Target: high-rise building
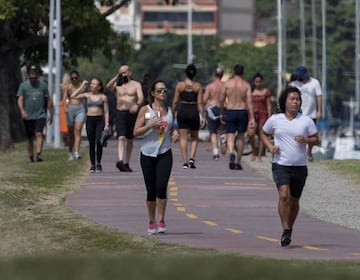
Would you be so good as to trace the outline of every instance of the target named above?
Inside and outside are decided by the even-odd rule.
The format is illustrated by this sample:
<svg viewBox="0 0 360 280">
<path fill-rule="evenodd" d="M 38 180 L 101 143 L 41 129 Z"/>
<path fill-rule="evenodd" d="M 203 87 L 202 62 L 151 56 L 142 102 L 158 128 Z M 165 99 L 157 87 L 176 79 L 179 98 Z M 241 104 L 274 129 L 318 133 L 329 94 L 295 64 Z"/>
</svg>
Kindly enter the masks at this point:
<svg viewBox="0 0 360 280">
<path fill-rule="evenodd" d="M 181 35 L 188 35 L 188 23 L 189 1 L 191 1 L 191 31 L 193 35 L 212 36 L 217 36 L 220 40 L 227 41 L 252 41 L 255 36 L 255 0 L 131 0 L 128 4 L 107 17 L 117 32 L 123 32 L 128 33 L 131 38 L 136 41 L 140 41 L 141 39 L 155 37 L 169 32 Z M 97 0 L 96 3 L 100 10 L 105 11 L 120 2 L 120 0 L 104 1 Z"/>
</svg>

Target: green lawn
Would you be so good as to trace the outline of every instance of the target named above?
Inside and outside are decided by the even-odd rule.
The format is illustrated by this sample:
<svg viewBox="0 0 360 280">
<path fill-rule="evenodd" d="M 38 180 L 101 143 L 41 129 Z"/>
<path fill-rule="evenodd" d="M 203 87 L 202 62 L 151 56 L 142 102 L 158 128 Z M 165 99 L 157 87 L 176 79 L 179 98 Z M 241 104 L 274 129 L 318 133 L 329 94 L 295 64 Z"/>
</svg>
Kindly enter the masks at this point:
<svg viewBox="0 0 360 280">
<path fill-rule="evenodd" d="M 264 279 L 360 279 L 360 263 L 324 261 L 283 261 L 218 253 L 213 250 L 205 250 L 170 244 L 166 244 L 143 237 L 133 235 L 100 225 L 84 218 L 72 210 L 64 207 L 64 198 L 67 193 L 79 187 L 80 183 L 88 168 L 87 158 L 79 161 L 67 161 L 67 149 L 45 148 L 43 155 L 45 162 L 28 164 L 26 160 L 26 149 L 24 144 L 17 144 L 14 151 L 0 154 L 0 272 L 0 279 L 79 279 L 96 280 L 107 279 Z M 345 174 L 356 182 L 360 182 L 360 175 L 358 161 L 323 161 L 322 164 L 329 164 L 338 172 Z"/>
</svg>

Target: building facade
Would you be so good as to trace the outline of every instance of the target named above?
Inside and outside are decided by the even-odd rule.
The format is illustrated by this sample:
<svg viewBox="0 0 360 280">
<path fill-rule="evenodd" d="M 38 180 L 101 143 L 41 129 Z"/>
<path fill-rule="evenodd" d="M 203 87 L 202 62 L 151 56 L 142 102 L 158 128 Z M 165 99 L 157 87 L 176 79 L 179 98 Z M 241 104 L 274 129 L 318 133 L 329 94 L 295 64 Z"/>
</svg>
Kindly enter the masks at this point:
<svg viewBox="0 0 360 280">
<path fill-rule="evenodd" d="M 190 27 L 192 35 L 212 36 L 216 36 L 223 41 L 230 42 L 253 41 L 255 37 L 255 1 L 251 0 L 131 0 L 127 6 L 119 9 L 114 13 L 107 17 L 112 24 L 115 31 L 124 33 L 128 33 L 133 40 L 138 42 L 145 38 L 152 38 L 167 33 L 172 33 L 180 35 L 187 35 Z M 119 1 L 96 1 L 100 10 L 105 10 Z M 191 21 L 187 18 L 191 10 Z M 191 8 L 189 11 L 189 1 L 191 1 Z M 105 2 L 108 6 L 103 6 Z"/>
</svg>

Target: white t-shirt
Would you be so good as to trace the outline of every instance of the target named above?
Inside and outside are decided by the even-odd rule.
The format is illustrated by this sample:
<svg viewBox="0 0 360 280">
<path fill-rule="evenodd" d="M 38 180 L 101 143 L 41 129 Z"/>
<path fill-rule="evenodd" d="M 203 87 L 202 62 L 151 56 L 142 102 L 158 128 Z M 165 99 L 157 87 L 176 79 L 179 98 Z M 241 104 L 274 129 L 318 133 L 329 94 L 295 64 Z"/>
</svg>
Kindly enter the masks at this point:
<svg viewBox="0 0 360 280">
<path fill-rule="evenodd" d="M 274 134 L 274 145 L 279 146 L 279 150 L 273 157 L 272 162 L 275 163 L 286 166 L 306 166 L 306 148 L 307 144 L 295 141 L 295 136 L 300 135 L 308 137 L 317 133 L 317 127 L 312 119 L 300 113 L 292 120 L 288 120 L 283 112 L 271 116 L 265 123 L 263 127 L 263 131 L 268 134 Z"/>
<path fill-rule="evenodd" d="M 301 93 L 302 104 L 301 109 L 303 114 L 308 116 L 313 119 L 317 118 L 316 117 L 317 109 L 317 97 L 322 95 L 322 90 L 320 84 L 320 82 L 316 79 L 312 77 L 310 77 L 308 81 L 304 83 L 297 81 L 292 82 L 291 84 L 299 89 Z"/>
</svg>

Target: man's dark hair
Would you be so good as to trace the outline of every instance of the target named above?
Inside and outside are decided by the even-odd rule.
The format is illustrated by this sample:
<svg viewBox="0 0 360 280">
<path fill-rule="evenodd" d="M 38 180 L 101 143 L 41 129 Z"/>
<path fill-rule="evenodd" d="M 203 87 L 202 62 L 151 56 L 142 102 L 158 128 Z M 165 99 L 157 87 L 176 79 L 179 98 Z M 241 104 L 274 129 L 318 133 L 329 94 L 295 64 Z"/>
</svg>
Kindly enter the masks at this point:
<svg viewBox="0 0 360 280">
<path fill-rule="evenodd" d="M 242 76 L 244 72 L 244 66 L 240 64 L 236 64 L 234 67 L 234 74 L 238 76 Z"/>
<path fill-rule="evenodd" d="M 286 87 L 281 93 L 278 101 L 280 110 L 281 113 L 285 113 L 286 101 L 290 93 L 296 92 L 299 94 L 300 102 L 300 108 L 302 103 L 301 94 L 300 90 L 296 87 Z"/>
</svg>

